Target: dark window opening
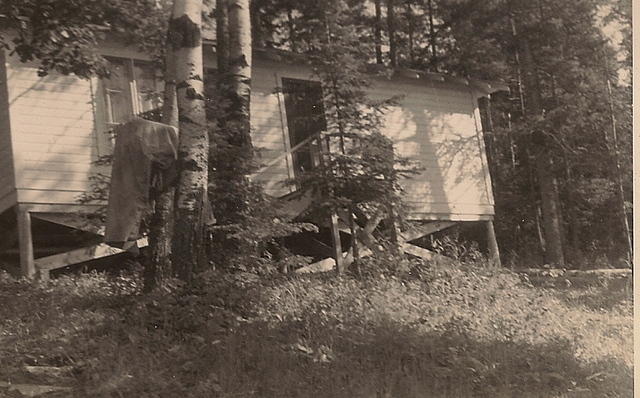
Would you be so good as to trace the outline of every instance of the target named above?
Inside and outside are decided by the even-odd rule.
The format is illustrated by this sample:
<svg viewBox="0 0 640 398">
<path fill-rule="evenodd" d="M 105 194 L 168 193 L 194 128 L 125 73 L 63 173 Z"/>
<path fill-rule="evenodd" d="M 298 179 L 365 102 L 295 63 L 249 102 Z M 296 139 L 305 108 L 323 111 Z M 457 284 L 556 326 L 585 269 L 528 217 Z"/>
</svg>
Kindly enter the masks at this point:
<svg viewBox="0 0 640 398">
<path fill-rule="evenodd" d="M 290 143 L 292 150 L 293 166 L 296 177 L 300 173 L 314 168 L 319 162 L 319 153 L 318 144 L 312 139 L 319 136 L 320 132 L 326 129 L 326 123 L 322 98 L 322 90 L 319 82 L 296 79 L 282 78 L 284 99 Z"/>
</svg>

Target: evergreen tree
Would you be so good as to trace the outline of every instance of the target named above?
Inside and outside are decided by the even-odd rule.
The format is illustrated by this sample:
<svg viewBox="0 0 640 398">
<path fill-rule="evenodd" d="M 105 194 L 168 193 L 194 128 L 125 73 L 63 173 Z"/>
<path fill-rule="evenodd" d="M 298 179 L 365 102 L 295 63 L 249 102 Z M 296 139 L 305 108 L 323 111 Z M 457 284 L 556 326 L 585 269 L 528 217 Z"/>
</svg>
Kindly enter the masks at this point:
<svg viewBox="0 0 640 398">
<path fill-rule="evenodd" d="M 315 199 L 311 209 L 326 218 L 334 214 L 339 214 L 351 229 L 353 258 L 357 261 L 360 243 L 375 252 L 380 251 L 371 233 L 383 219 L 388 218 L 390 211 L 400 200 L 400 178 L 414 171 L 406 161 L 394 156 L 392 142 L 381 134 L 382 118 L 387 107 L 394 103 L 394 99 L 374 101 L 368 97 L 367 90 L 370 86 L 370 76 L 367 72 L 367 59 L 372 49 L 362 46 L 356 29 L 350 19 L 360 11 L 343 1 L 335 0 L 317 7 L 314 14 L 305 14 L 312 22 L 306 24 L 309 36 L 315 38 L 310 44 L 308 55 L 315 74 L 321 82 L 326 129 L 315 139 L 321 151 L 319 162 L 314 168 L 303 173 L 295 182 L 304 190 L 313 191 Z M 340 258 L 336 258 L 339 273 L 344 271 Z"/>
<path fill-rule="evenodd" d="M 512 98 L 498 98 L 492 110 L 498 123 L 496 145 L 503 145 L 503 156 L 493 159 L 502 162 L 492 167 L 505 177 L 518 175 L 520 184 L 495 175 L 499 217 L 513 211 L 513 202 L 523 203 L 531 201 L 526 189 L 527 173 L 516 173 L 529 167 L 535 171 L 533 181 L 540 187 L 536 196 L 544 208 L 558 198 L 560 206 L 555 205 L 555 210 L 564 209 L 564 220 L 558 217 L 566 233 L 561 240 L 571 245 L 571 250 L 587 250 L 589 241 L 601 247 L 613 249 L 618 244 L 601 238 L 608 235 L 607 230 L 620 230 L 609 223 L 595 237 L 593 225 L 600 217 L 620 223 L 620 217 L 608 215 L 601 203 L 613 201 L 612 190 L 606 189 L 589 197 L 585 188 L 606 182 L 609 187 L 616 177 L 600 166 L 612 161 L 598 162 L 597 157 L 608 157 L 603 132 L 611 129 L 608 115 L 606 86 L 602 60 L 615 58 L 597 25 L 598 1 L 579 0 L 557 3 L 542 0 L 534 3 L 518 1 L 491 1 L 483 2 L 451 1 L 443 8 L 443 20 L 450 30 L 454 45 L 449 50 L 451 63 L 445 67 L 454 73 L 490 78 L 507 77 L 512 83 Z M 549 262 L 558 262 L 560 255 L 557 232 L 544 240 Z M 521 220 L 536 220 L 535 206 L 515 209 Z M 501 224 L 501 234 L 512 236 L 515 222 L 510 225 Z M 557 194 L 553 193 L 553 184 L 561 188 Z M 558 184 L 546 182 L 556 179 Z M 535 233 L 535 228 L 529 228 L 530 233 Z"/>
</svg>

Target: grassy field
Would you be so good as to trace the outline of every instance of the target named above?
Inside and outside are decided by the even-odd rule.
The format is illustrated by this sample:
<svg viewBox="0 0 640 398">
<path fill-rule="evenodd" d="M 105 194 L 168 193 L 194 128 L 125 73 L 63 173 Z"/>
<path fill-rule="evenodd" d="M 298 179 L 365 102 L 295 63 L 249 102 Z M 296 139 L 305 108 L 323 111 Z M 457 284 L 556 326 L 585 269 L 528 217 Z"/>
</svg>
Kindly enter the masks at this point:
<svg viewBox="0 0 640 398">
<path fill-rule="evenodd" d="M 258 277 L 252 274 L 207 273 L 189 290 L 176 286 L 150 296 L 141 296 L 135 275 L 111 277 L 99 274 L 60 278 L 45 285 L 15 280 L 0 273 L 0 382 L 66 386 L 72 389 L 45 396 L 106 397 L 629 397 L 633 396 L 633 342 L 631 293 L 603 282 L 579 288 L 537 288 L 509 271 L 487 271 L 472 267 L 436 270 L 416 263 L 409 273 L 355 279 L 330 275 Z M 59 368 L 56 374 L 33 372 L 35 365 Z M 0 386 L 0 396 L 21 396 L 16 392 Z"/>
</svg>

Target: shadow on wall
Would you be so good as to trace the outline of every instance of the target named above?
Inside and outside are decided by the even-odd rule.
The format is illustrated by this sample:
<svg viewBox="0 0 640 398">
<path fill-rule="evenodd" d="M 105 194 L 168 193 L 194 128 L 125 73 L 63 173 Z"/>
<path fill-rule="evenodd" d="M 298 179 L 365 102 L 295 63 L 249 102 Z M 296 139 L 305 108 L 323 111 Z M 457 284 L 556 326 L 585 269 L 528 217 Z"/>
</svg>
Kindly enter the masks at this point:
<svg viewBox="0 0 640 398">
<path fill-rule="evenodd" d="M 382 91 L 387 92 L 404 88 L 405 95 L 401 102 L 402 106 L 391 108 L 387 115 L 385 134 L 392 138 L 397 152 L 402 155 L 419 161 L 424 170 L 418 175 L 404 182 L 406 201 L 416 212 L 436 214 L 489 214 L 490 199 L 482 153 L 483 149 L 478 136 L 474 111 L 474 103 L 470 92 L 451 88 L 438 88 L 426 86 L 405 86 L 397 84 L 382 83 L 376 93 L 378 97 Z"/>
</svg>

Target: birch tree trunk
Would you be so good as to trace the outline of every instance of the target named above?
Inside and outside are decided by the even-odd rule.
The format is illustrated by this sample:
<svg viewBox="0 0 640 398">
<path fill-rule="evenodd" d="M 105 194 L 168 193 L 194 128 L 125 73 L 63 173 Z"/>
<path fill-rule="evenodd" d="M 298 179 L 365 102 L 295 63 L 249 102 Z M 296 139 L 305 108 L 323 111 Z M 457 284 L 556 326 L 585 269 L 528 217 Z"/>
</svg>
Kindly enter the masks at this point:
<svg viewBox="0 0 640 398">
<path fill-rule="evenodd" d="M 248 164 L 252 159 L 252 148 L 250 132 L 250 107 L 251 85 L 252 41 L 251 31 L 250 8 L 249 0 L 230 0 L 229 5 L 229 69 L 231 80 L 231 103 L 229 121 L 238 124 L 237 139 L 233 142 L 239 147 L 242 159 Z M 240 170 L 243 178 L 247 177 L 249 170 L 245 168 Z"/>
<path fill-rule="evenodd" d="M 171 250 L 173 231 L 174 190 L 170 189 L 158 195 L 155 201 L 154 210 L 149 227 L 150 251 L 145 265 L 144 290 L 148 292 L 161 285 L 172 272 Z M 179 128 L 176 89 L 175 59 L 171 51 L 167 51 L 165 58 L 165 83 L 162 112 L 162 122 L 169 125 Z"/>
<path fill-rule="evenodd" d="M 228 35 L 228 11 L 227 0 L 216 0 L 216 46 L 218 74 L 222 74 L 228 71 L 229 48 Z"/>
<path fill-rule="evenodd" d="M 201 24 L 202 0 L 174 0 L 172 18 L 170 22 L 169 33 L 172 53 L 176 63 L 176 87 L 180 134 L 178 153 L 178 163 L 179 179 L 175 201 L 175 216 L 172 260 L 178 276 L 185 281 L 191 281 L 196 270 L 204 263 L 205 243 L 205 217 L 209 216 L 205 211 L 207 202 L 208 164 L 209 145 L 206 121 L 203 90 L 203 70 Z"/>
</svg>

